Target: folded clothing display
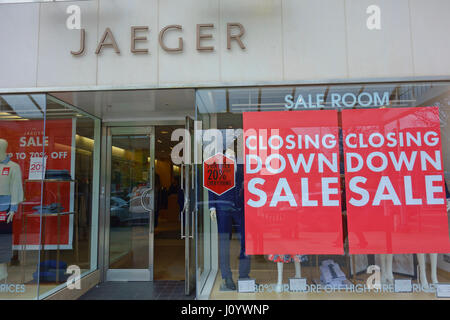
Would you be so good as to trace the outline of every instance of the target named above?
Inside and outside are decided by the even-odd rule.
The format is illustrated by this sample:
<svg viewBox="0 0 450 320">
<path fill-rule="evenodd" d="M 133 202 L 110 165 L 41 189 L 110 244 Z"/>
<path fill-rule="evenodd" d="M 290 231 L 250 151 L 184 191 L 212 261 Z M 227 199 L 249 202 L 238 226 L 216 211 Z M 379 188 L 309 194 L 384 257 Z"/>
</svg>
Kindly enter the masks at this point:
<svg viewBox="0 0 450 320">
<path fill-rule="evenodd" d="M 330 259 L 329 260 L 325 260 L 321 262 L 320 269 L 320 279 L 322 284 L 331 286 L 334 288 L 339 288 L 343 287 L 344 288 L 347 284 L 347 280 L 345 275 L 342 271 L 337 263 Z"/>
<path fill-rule="evenodd" d="M 42 206 L 42 213 L 45 214 L 54 214 L 59 212 L 60 213 L 64 212 L 64 208 L 58 203 L 53 203 L 49 205 Z M 32 208 L 34 210 L 33 214 L 40 214 L 41 210 L 41 206 L 36 206 Z"/>
<path fill-rule="evenodd" d="M 59 170 L 47 169 L 45 175 L 45 179 L 60 180 L 72 180 L 72 178 L 68 170 Z"/>
<path fill-rule="evenodd" d="M 58 264 L 55 260 L 47 260 L 40 263 L 40 270 L 33 273 L 33 278 L 36 282 L 39 278 L 40 282 L 56 282 L 57 278 L 57 273 L 59 272 L 58 282 L 64 282 L 68 280 L 69 274 L 65 274 L 67 267 L 67 263 L 61 260 Z M 39 273 L 39 277 L 38 276 Z"/>
</svg>

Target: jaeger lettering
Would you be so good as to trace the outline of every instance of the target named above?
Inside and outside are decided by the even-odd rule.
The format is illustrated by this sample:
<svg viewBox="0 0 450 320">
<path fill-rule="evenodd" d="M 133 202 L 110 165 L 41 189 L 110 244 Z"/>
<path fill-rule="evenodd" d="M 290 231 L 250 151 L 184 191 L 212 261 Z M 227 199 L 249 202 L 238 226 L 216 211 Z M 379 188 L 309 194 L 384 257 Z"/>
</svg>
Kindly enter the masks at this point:
<svg viewBox="0 0 450 320">
<path fill-rule="evenodd" d="M 196 24 L 196 42 L 195 46 L 197 51 L 202 52 L 213 52 L 216 48 L 209 43 L 215 38 L 212 31 L 216 26 L 211 23 L 207 24 Z M 130 41 L 130 52 L 134 54 L 149 54 L 148 48 L 145 48 L 145 42 L 149 40 L 145 34 L 151 31 L 148 26 L 131 26 Z M 183 25 L 168 25 L 161 29 L 158 35 L 158 43 L 163 50 L 170 53 L 176 53 L 183 52 L 184 48 L 184 40 L 182 36 L 178 37 L 178 46 L 170 45 L 166 42 L 165 38 L 169 31 L 183 33 Z M 227 23 L 226 28 L 226 40 L 227 50 L 232 50 L 232 42 L 236 43 L 242 51 L 246 49 L 243 39 L 245 33 L 245 29 L 243 25 L 239 23 Z M 120 46 L 117 42 L 113 32 L 111 28 L 106 28 L 104 31 L 96 48 L 95 54 L 101 54 L 106 48 L 112 48 L 116 54 L 121 54 Z M 70 51 L 73 56 L 78 56 L 83 54 L 86 50 L 86 37 L 87 31 L 84 29 L 80 29 L 80 47 L 75 51 Z"/>
</svg>

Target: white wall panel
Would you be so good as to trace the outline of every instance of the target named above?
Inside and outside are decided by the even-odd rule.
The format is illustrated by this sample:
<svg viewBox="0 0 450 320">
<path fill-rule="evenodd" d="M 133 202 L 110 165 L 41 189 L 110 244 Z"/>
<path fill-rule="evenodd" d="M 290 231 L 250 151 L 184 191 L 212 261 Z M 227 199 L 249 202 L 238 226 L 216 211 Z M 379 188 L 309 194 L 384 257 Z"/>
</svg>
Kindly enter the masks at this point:
<svg viewBox="0 0 450 320">
<path fill-rule="evenodd" d="M 347 77 L 346 44 L 345 13 L 344 0 L 283 0 L 283 14 L 284 70 L 285 80 L 335 79 Z"/>
<path fill-rule="evenodd" d="M 1 45 L 0 56 L 0 88 L 33 87 L 36 85 L 36 68 L 39 24 L 39 4 L 21 4 L 19 5 L 0 5 L 0 41 Z"/>
<path fill-rule="evenodd" d="M 100 0 L 99 13 L 99 24 L 98 37 L 100 40 L 107 26 L 111 29 L 121 53 L 117 55 L 112 48 L 104 48 L 102 52 L 98 55 L 98 85 L 112 85 L 116 86 L 125 85 L 156 85 L 158 72 L 157 31 L 157 0 Z M 146 36 L 148 41 L 138 41 L 137 48 L 148 48 L 149 54 L 139 54 L 131 53 L 131 26 L 149 26 L 149 32 L 138 32 L 137 36 L 141 37 Z"/>
<path fill-rule="evenodd" d="M 413 66 L 411 50 L 411 35 L 410 30 L 408 0 L 346 0 L 346 7 L 348 52 L 349 78 L 369 78 L 406 77 L 413 76 Z M 369 14 L 366 13 L 366 9 L 373 4 L 379 5 L 381 12 L 381 30 L 369 30 L 366 25 Z"/>
<path fill-rule="evenodd" d="M 39 52 L 38 59 L 38 68 L 37 87 L 58 87 L 71 86 L 96 85 L 96 57 L 93 53 L 97 40 L 96 29 L 97 31 L 97 9 L 98 5 L 97 1 L 77 1 L 79 2 L 49 3 L 40 4 Z M 71 4 L 75 4 L 79 6 L 81 10 L 81 28 L 86 28 L 86 50 L 84 54 L 79 56 L 73 56 L 69 51 L 78 51 L 80 44 L 80 30 L 69 30 L 66 26 L 66 21 L 69 16 L 66 12 L 66 8 Z"/>
<path fill-rule="evenodd" d="M 411 20 L 413 39 L 413 52 L 416 76 L 437 76 L 450 75 L 450 0 L 410 0 Z"/>
<path fill-rule="evenodd" d="M 238 22 L 244 25 L 246 32 L 242 39 L 246 47 L 244 52 L 234 42 L 231 50 L 221 50 L 221 79 L 223 82 L 270 81 L 281 81 L 283 77 L 281 11 L 281 0 L 220 0 L 220 7 L 221 35 L 226 34 L 226 23 Z M 226 39 L 222 39 L 222 43 L 226 45 Z"/>
<path fill-rule="evenodd" d="M 0 39 L 2 46 L 0 53 L 0 87 L 4 92 L 11 88 L 99 87 L 133 87 L 225 86 L 231 84 L 261 84 L 287 82 L 292 83 L 313 80 L 394 79 L 450 77 L 450 43 L 447 39 L 450 32 L 450 0 L 314 0 L 210 0 L 94 0 L 57 3 L 0 5 Z M 81 26 L 86 29 L 86 52 L 80 56 L 71 56 L 70 51 L 79 48 L 79 31 L 66 29 L 67 8 L 71 3 L 81 7 Z M 169 46 L 176 44 L 180 35 L 184 40 L 184 51 L 179 53 L 168 53 L 159 46 L 158 37 L 160 30 L 168 24 L 183 25 L 183 32 L 169 31 L 165 40 Z M 226 23 L 241 22 L 246 31 L 242 39 L 247 49 L 243 50 L 233 41 L 232 49 L 228 51 Z M 204 45 L 213 44 L 214 52 L 199 52 L 196 48 L 196 24 L 213 23 L 215 27 L 203 33 L 213 33 L 213 40 L 202 41 Z M 148 48 L 149 54 L 131 53 L 131 26 L 148 26 L 147 38 L 147 42 L 139 42 L 138 48 Z M 105 48 L 100 55 L 94 54 L 98 41 L 107 27 L 111 28 L 121 52 L 117 55 L 112 48 Z M 367 6 L 374 4 L 381 7 L 381 30 L 367 30 Z"/>
<path fill-rule="evenodd" d="M 170 47 L 178 47 L 178 38 L 183 37 L 183 52 L 168 52 L 159 47 L 159 82 L 164 85 L 175 84 L 179 83 L 184 84 L 196 82 L 210 82 L 218 83 L 220 76 L 220 55 L 226 45 L 221 39 L 226 41 L 223 34 L 219 34 L 219 0 L 213 0 L 206 1 L 200 0 L 186 0 L 184 1 L 170 0 L 159 1 L 159 25 L 158 32 L 167 25 L 182 25 L 183 31 L 171 30 L 166 32 L 164 38 L 166 45 Z M 214 39 L 202 40 L 201 44 L 204 46 L 214 46 L 214 52 L 201 52 L 196 50 L 196 24 L 214 24 L 214 28 L 206 28 L 202 30 L 202 34 L 212 34 Z"/>
</svg>

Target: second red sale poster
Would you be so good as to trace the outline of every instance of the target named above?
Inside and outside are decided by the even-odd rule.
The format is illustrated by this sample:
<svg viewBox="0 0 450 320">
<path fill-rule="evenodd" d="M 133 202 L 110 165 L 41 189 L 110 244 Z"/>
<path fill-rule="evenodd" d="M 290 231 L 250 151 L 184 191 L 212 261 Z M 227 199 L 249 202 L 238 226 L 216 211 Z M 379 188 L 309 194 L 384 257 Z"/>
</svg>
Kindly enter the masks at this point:
<svg viewBox="0 0 450 320">
<path fill-rule="evenodd" d="M 450 245 L 445 195 L 439 114 L 438 107 L 419 107 L 414 108 L 365 109 L 351 110 L 343 110 L 342 119 L 345 167 L 348 231 L 350 254 L 396 254 L 419 253 L 450 253 Z"/>
</svg>

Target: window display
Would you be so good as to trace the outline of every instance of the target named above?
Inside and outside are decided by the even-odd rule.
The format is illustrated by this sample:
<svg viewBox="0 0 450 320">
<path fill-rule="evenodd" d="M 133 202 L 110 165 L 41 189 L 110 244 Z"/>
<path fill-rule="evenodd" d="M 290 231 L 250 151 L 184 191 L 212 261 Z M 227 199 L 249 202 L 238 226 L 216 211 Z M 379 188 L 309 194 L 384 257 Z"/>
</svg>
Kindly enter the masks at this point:
<svg viewBox="0 0 450 320">
<path fill-rule="evenodd" d="M 78 270 L 84 275 L 97 269 L 96 260 L 97 243 L 91 236 L 96 224 L 98 202 L 97 195 L 94 191 L 98 186 L 97 179 L 93 179 L 95 166 L 98 170 L 98 153 L 95 149 L 95 135 L 99 136 L 99 120 L 73 110 L 70 106 L 48 95 L 42 94 L 0 95 L 0 289 L 0 299 L 41 299 L 66 287 L 66 281 L 70 275 L 67 269 Z"/>
<path fill-rule="evenodd" d="M 320 298 L 323 293 L 338 298 L 350 298 L 356 294 L 369 298 L 398 299 L 397 294 L 411 294 L 410 298 L 435 299 L 437 286 L 450 282 L 450 259 L 446 259 L 450 251 L 448 203 L 450 199 L 447 186 L 450 178 L 450 127 L 448 123 L 450 112 L 450 83 L 388 83 L 378 84 L 212 89 L 197 90 L 197 120 L 202 122 L 201 140 L 205 157 L 226 152 L 236 159 L 237 167 L 242 166 L 244 197 L 233 201 L 238 185 L 221 195 L 231 207 L 242 206 L 241 220 L 230 221 L 226 234 L 227 254 L 223 259 L 221 224 L 211 220 L 211 229 L 218 228 L 218 265 L 226 271 L 217 277 L 209 298 L 216 299 L 252 298 L 289 299 Z M 232 285 L 224 291 L 223 278 L 240 278 L 239 258 L 243 249 L 251 262 L 248 277 L 256 281 L 255 293 L 239 293 Z M 399 279 L 411 285 L 410 293 L 403 293 Z M 217 195 L 208 191 L 209 203 L 217 201 Z M 300 291 L 296 286 L 306 280 L 306 286 Z M 223 260 L 231 267 L 223 267 Z"/>
</svg>

